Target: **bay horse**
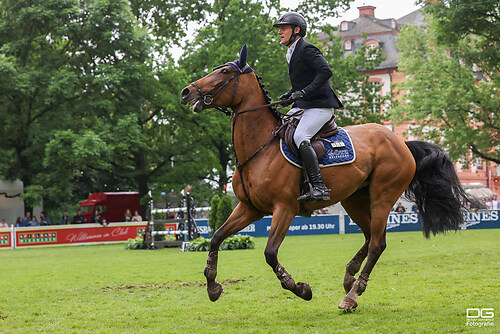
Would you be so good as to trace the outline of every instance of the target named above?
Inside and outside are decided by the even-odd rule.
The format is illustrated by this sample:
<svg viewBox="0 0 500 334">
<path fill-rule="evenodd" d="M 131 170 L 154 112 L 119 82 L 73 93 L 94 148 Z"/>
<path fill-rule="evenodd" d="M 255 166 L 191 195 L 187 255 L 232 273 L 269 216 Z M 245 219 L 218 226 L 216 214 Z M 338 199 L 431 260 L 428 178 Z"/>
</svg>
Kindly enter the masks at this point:
<svg viewBox="0 0 500 334">
<path fill-rule="evenodd" d="M 349 133 L 356 151 L 356 159 L 352 164 L 322 168 L 322 177 L 327 187 L 331 189 L 331 197 L 329 201 L 301 204 L 296 200 L 299 195 L 302 171 L 288 162 L 281 154 L 276 130 L 283 121 L 280 114 L 270 106 L 270 100 L 258 77 L 246 63 L 246 47 L 243 47 L 238 60 L 215 68 L 213 72 L 185 87 L 181 92 L 181 104 L 190 105 L 196 113 L 208 108 L 218 108 L 231 114 L 232 126 L 232 140 L 237 167 L 233 176 L 232 183 L 235 194 L 240 201 L 228 219 L 213 235 L 204 274 L 207 280 L 207 291 L 211 301 L 216 301 L 223 291 L 221 284 L 215 281 L 217 273 L 218 249 L 223 240 L 268 214 L 273 216 L 265 253 L 266 261 L 277 276 L 283 288 L 306 300 L 313 298 L 310 284 L 295 281 L 278 260 L 278 250 L 285 237 L 292 220 L 297 215 L 316 210 L 340 202 L 351 218 L 360 228 L 364 234 L 365 242 L 347 265 L 343 282 L 346 295 L 339 305 L 340 309 L 355 310 L 358 304 L 357 297 L 365 291 L 370 274 L 380 256 L 386 247 L 386 224 L 390 211 L 403 192 L 416 203 L 423 221 L 424 236 L 458 228 L 463 223 L 462 206 L 468 199 L 459 182 L 451 161 L 439 146 L 420 141 L 404 141 L 384 126 L 376 124 L 349 126 L 343 128 Z M 357 278 L 355 277 L 366 257 L 366 262 Z"/>
</svg>

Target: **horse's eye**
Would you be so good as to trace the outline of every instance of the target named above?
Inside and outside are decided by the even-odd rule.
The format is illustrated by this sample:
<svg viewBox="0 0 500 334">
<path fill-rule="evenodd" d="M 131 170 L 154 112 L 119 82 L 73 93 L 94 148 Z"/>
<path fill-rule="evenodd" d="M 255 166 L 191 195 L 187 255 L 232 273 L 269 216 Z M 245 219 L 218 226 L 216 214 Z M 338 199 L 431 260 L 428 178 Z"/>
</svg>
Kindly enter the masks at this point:
<svg viewBox="0 0 500 334">
<path fill-rule="evenodd" d="M 226 69 L 222 69 L 221 73 L 223 74 L 227 74 L 230 72 Z"/>
</svg>

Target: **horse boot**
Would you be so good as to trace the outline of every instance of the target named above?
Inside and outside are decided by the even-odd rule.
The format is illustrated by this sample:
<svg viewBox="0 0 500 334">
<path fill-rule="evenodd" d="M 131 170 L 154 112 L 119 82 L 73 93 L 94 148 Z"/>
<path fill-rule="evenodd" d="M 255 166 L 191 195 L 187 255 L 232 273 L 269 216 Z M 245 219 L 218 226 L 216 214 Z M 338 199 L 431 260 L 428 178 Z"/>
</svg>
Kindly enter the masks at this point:
<svg viewBox="0 0 500 334">
<path fill-rule="evenodd" d="M 322 178 L 319 165 L 317 156 L 314 150 L 309 141 L 306 140 L 301 143 L 299 147 L 299 151 L 305 167 L 308 176 L 311 183 L 311 188 L 309 192 L 305 194 L 298 197 L 298 201 L 326 201 L 330 200 L 330 191 L 325 185 Z"/>
</svg>

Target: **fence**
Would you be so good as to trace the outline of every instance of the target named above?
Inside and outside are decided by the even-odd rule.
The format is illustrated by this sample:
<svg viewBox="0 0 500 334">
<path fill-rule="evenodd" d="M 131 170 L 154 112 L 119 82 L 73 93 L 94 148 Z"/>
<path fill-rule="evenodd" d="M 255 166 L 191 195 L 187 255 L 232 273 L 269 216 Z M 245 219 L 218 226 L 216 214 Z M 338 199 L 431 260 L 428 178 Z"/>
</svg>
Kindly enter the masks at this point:
<svg viewBox="0 0 500 334">
<path fill-rule="evenodd" d="M 6 228 L 0 229 L 0 248 L 20 248 L 32 246 L 49 246 L 53 245 L 86 244 L 121 242 L 145 234 L 146 222 L 138 223 L 112 223 L 106 227 L 98 224 L 66 225 L 58 225 L 38 227 Z M 361 233 L 359 227 L 346 215 L 320 215 L 309 218 L 295 217 L 286 235 L 338 234 L 351 233 Z M 500 210 L 480 210 L 478 211 L 464 212 L 465 221 L 462 230 L 500 228 Z M 387 227 L 387 232 L 412 231 L 420 231 L 420 219 L 417 213 L 391 213 L 388 220 Z M 238 233 L 258 237 L 266 237 L 269 233 L 272 218 L 268 216 L 248 226 Z M 198 230 L 201 236 L 209 238 L 208 219 L 196 219 Z M 166 231 L 178 231 L 176 223 L 166 223 Z"/>
</svg>

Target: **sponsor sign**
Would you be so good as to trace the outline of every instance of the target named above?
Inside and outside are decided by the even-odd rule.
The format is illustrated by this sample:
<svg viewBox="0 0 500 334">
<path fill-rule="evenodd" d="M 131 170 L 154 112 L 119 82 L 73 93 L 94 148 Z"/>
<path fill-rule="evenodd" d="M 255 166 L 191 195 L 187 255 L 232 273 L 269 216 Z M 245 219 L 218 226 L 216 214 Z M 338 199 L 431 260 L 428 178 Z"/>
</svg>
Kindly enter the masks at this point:
<svg viewBox="0 0 500 334">
<path fill-rule="evenodd" d="M 125 241 L 130 238 L 134 238 L 142 234 L 145 229 L 146 223 L 111 223 L 110 225 L 104 226 L 96 224 L 91 224 L 55 226 L 18 228 L 15 232 L 16 240 L 16 247 L 50 245 L 64 244 L 87 243 Z"/>
<path fill-rule="evenodd" d="M 334 234 L 339 234 L 339 215 L 319 215 L 311 218 L 299 217 L 294 218 L 288 230 L 287 236 L 296 235 Z M 269 235 L 272 217 L 270 216 L 262 218 L 262 219 L 251 224 L 236 234 L 249 235 L 255 237 L 264 237 Z M 207 219 L 198 219 L 196 222 L 200 235 L 206 238 L 210 238 L 209 232 L 208 221 Z"/>
<path fill-rule="evenodd" d="M 0 248 L 7 247 L 11 247 L 11 233 L 10 231 L 8 232 L 0 232 Z"/>
</svg>

